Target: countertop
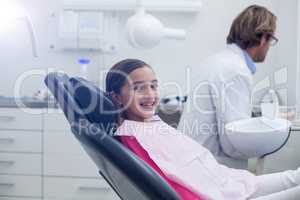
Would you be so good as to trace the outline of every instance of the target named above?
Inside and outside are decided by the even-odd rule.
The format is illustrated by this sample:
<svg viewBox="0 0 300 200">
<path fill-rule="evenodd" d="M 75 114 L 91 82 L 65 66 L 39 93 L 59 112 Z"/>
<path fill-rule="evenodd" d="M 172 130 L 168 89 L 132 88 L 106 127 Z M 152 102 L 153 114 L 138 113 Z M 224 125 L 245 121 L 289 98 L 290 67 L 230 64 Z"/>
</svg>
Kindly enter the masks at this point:
<svg viewBox="0 0 300 200">
<path fill-rule="evenodd" d="M 41 108 L 58 108 L 58 107 L 54 99 L 48 99 L 42 100 L 35 98 L 27 97 L 17 98 L 0 96 L 0 108 Z"/>
<path fill-rule="evenodd" d="M 295 119 L 297 120 L 292 121 L 292 131 L 300 131 L 300 119 Z"/>
<path fill-rule="evenodd" d="M 35 98 L 30 97 L 26 97 L 18 98 L 8 97 L 0 96 L 0 108 L 29 108 L 33 109 L 50 108 L 59 108 L 59 107 L 54 99 L 47 99 L 43 100 Z M 295 119 L 297 120 L 292 121 L 292 131 L 300 131 L 300 119 Z"/>
</svg>

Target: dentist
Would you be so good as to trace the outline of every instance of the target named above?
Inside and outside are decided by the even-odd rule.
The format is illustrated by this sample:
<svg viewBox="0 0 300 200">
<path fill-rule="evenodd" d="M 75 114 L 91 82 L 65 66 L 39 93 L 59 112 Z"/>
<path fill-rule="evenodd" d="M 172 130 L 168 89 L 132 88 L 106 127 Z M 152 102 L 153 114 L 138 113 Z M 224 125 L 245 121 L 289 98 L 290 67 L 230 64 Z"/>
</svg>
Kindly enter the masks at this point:
<svg viewBox="0 0 300 200">
<path fill-rule="evenodd" d="M 240 152 L 232 145 L 228 139 L 224 128 L 226 123 L 237 120 L 251 117 L 251 101 L 252 77 L 256 70 L 255 63 L 260 63 L 264 61 L 270 46 L 274 45 L 279 40 L 274 36 L 276 28 L 276 16 L 263 6 L 253 5 L 247 8 L 238 15 L 233 21 L 227 40 L 228 47 L 221 52 L 208 58 L 199 65 L 191 69 L 191 88 L 189 102 L 186 110 L 180 124 L 180 128 L 201 144 L 210 150 L 219 162 L 228 166 L 236 168 L 247 168 L 248 158 Z M 205 77 L 205 80 L 199 80 L 199 77 Z"/>
</svg>

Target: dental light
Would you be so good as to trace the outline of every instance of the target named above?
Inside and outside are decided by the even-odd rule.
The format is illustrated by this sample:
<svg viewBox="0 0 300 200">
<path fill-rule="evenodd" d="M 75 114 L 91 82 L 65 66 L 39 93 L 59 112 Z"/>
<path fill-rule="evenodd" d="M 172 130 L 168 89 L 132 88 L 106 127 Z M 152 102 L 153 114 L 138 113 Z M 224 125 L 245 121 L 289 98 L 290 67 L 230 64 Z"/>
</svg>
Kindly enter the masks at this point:
<svg viewBox="0 0 300 200">
<path fill-rule="evenodd" d="M 159 19 L 145 12 L 145 10 L 141 4 L 141 1 L 137 1 L 138 8 L 135 14 L 127 20 L 126 28 L 126 32 L 128 41 L 132 46 L 136 48 L 143 49 L 152 48 L 158 44 L 159 44 L 162 39 L 174 39 L 181 40 L 185 39 L 186 34 L 184 30 L 178 29 L 167 28 L 161 23 Z"/>
<path fill-rule="evenodd" d="M 24 20 L 28 29 L 32 46 L 32 52 L 34 57 L 38 57 L 37 56 L 36 38 L 33 25 L 29 15 L 28 15 L 26 11 L 13 1 L 11 0 L 4 0 L 0 8 L 0 29 L 4 29 L 8 27 L 10 24 L 14 22 L 14 20 Z"/>
</svg>

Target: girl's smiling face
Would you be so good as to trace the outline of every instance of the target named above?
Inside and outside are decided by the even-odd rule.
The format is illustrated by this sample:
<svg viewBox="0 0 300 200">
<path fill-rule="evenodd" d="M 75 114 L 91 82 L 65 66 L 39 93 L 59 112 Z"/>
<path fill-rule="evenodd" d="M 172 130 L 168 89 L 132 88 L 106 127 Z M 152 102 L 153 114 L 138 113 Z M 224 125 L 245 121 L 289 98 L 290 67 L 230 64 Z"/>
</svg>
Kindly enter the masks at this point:
<svg viewBox="0 0 300 200">
<path fill-rule="evenodd" d="M 127 119 L 137 121 L 144 121 L 154 116 L 159 101 L 158 82 L 156 76 L 151 68 L 144 66 L 145 67 L 138 68 L 134 70 L 128 75 L 126 83 L 122 87 L 119 94 L 115 96 L 119 104 L 123 106 L 124 112 Z"/>
</svg>

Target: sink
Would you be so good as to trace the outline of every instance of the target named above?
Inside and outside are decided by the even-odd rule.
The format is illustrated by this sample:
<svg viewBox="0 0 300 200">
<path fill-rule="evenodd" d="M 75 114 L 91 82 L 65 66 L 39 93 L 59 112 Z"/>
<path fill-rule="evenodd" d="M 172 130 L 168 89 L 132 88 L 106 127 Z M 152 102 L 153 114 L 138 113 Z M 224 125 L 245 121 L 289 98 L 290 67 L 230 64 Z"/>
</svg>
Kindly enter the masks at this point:
<svg viewBox="0 0 300 200">
<path fill-rule="evenodd" d="M 291 125 L 291 122 L 287 120 L 279 118 L 273 119 L 269 119 L 265 117 L 259 117 L 255 118 L 251 118 L 236 121 L 226 124 L 225 129 L 228 139 L 231 143 L 237 150 L 248 158 L 259 157 L 266 154 L 278 149 L 285 141 L 287 139 Z"/>
</svg>

